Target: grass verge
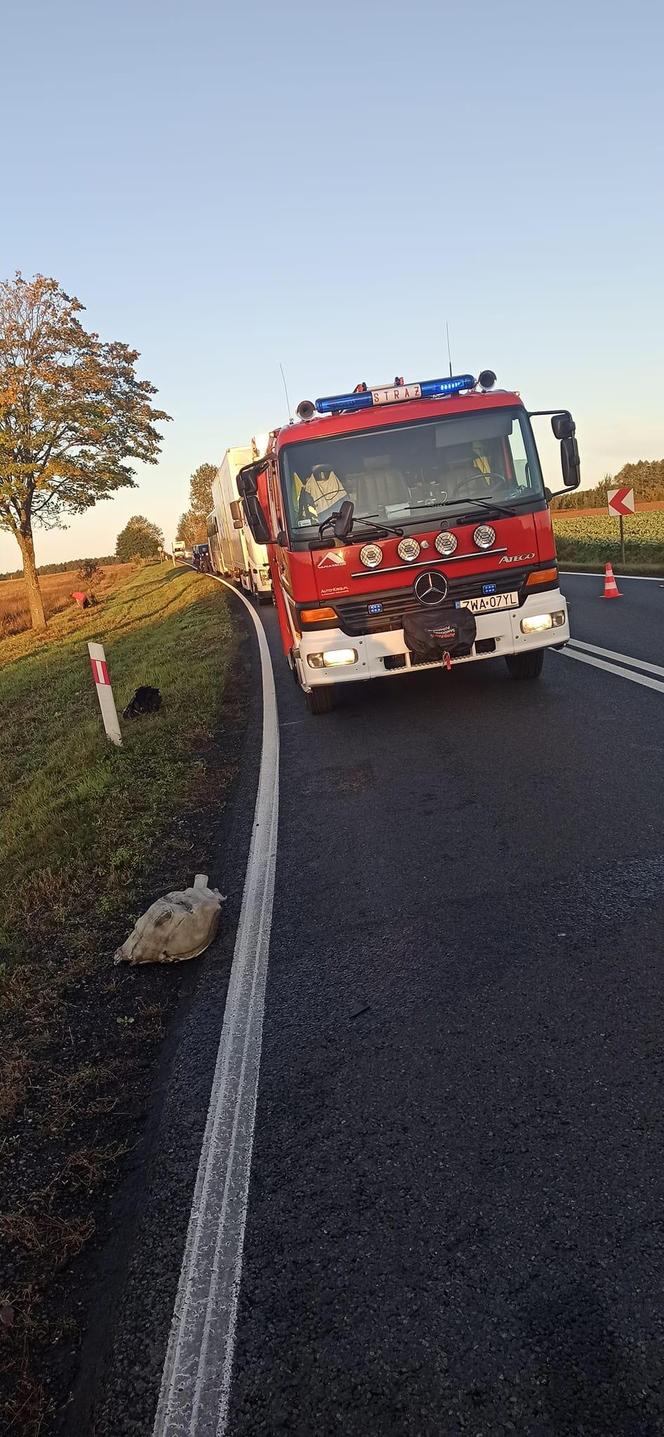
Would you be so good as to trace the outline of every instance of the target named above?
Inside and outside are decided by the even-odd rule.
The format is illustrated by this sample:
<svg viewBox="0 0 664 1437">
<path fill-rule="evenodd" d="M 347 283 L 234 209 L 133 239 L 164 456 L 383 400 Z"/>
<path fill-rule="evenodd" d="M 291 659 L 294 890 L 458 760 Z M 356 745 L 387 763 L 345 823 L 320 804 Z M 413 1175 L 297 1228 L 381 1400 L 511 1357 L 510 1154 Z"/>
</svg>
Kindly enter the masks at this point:
<svg viewBox="0 0 664 1437">
<path fill-rule="evenodd" d="M 95 1234 L 101 1207 L 140 1128 L 159 1042 L 186 971 L 113 969 L 110 956 L 146 904 L 170 887 L 182 887 L 205 862 L 202 819 L 213 804 L 217 813 L 239 764 L 246 717 L 248 661 L 225 594 L 209 580 L 165 565 L 142 570 L 95 609 L 68 611 L 54 618 L 45 637 L 24 633 L 0 642 L 0 1244 L 4 1258 L 0 1280 L 0 1426 L 16 1434 L 44 1437 L 67 1395 L 67 1360 L 76 1345 L 76 1302 L 67 1286 L 68 1267 Z M 87 657 L 88 639 L 104 641 L 119 710 L 139 683 L 155 684 L 163 695 L 159 713 L 123 725 L 123 748 L 116 749 L 105 741 Z"/>
</svg>

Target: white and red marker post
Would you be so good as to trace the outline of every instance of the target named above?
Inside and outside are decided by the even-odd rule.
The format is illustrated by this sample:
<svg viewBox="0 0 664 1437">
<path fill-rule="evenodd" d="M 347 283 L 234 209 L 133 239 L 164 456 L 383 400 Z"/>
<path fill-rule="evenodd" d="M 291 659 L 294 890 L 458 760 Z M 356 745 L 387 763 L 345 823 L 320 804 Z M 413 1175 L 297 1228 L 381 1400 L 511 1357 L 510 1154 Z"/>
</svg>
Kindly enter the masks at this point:
<svg viewBox="0 0 664 1437">
<path fill-rule="evenodd" d="M 89 642 L 88 647 L 93 677 L 95 684 L 105 730 L 108 738 L 118 746 L 122 746 L 122 738 L 104 650 L 102 644 Z"/>
<path fill-rule="evenodd" d="M 617 488 L 612 488 L 607 490 L 608 515 L 618 517 L 620 522 L 620 538 L 622 563 L 625 564 L 624 516 L 635 513 L 635 497 L 633 488 L 629 486 L 624 486 Z"/>
</svg>

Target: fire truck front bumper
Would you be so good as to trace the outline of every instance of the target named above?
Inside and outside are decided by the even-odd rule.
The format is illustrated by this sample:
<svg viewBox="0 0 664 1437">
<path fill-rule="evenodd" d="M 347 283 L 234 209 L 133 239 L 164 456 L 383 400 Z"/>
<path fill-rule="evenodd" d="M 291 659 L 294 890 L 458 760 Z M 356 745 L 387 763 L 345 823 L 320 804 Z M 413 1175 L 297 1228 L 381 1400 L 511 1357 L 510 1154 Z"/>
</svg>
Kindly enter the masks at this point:
<svg viewBox="0 0 664 1437">
<path fill-rule="evenodd" d="M 300 683 L 305 690 L 325 684 L 357 681 L 389 677 L 429 668 L 449 667 L 449 662 L 422 663 L 407 649 L 402 628 L 350 637 L 338 627 L 302 633 L 293 651 L 293 655 Z M 563 647 L 570 637 L 567 603 L 559 589 L 531 595 L 518 607 L 476 615 L 476 639 L 469 654 L 450 658 L 453 666 L 499 657 L 506 657 L 546 647 Z"/>
</svg>

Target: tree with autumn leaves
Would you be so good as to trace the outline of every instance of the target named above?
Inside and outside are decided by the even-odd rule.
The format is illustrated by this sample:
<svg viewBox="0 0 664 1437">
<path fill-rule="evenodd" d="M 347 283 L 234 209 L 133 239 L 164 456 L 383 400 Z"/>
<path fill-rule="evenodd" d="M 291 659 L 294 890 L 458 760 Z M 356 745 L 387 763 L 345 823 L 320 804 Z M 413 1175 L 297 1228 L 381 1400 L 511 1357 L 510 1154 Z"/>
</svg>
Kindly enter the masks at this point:
<svg viewBox="0 0 664 1437">
<path fill-rule="evenodd" d="M 95 332 L 85 330 L 79 318 L 85 306 L 65 293 L 56 280 L 39 275 L 28 282 L 18 273 L 13 281 L 0 284 L 0 528 L 14 534 L 21 552 L 33 627 L 42 628 L 46 623 L 36 566 L 33 535 L 34 526 L 63 527 L 67 514 L 81 514 L 102 499 L 108 499 L 121 487 L 135 487 L 133 461 L 156 464 L 162 440 L 156 426 L 170 417 L 152 406 L 155 387 L 135 375 L 138 353 L 120 341 L 103 342 Z"/>
<path fill-rule="evenodd" d="M 197 467 L 190 479 L 190 508 L 181 515 L 177 529 L 176 538 L 183 540 L 189 549 L 193 544 L 205 542 L 207 537 L 207 517 L 213 508 L 212 493 L 212 484 L 217 472 L 216 466 L 210 462 L 204 462 Z"/>
<path fill-rule="evenodd" d="M 143 515 L 133 515 L 118 536 L 116 543 L 116 558 L 122 562 L 154 557 L 163 551 L 164 538 L 161 529 Z"/>
</svg>

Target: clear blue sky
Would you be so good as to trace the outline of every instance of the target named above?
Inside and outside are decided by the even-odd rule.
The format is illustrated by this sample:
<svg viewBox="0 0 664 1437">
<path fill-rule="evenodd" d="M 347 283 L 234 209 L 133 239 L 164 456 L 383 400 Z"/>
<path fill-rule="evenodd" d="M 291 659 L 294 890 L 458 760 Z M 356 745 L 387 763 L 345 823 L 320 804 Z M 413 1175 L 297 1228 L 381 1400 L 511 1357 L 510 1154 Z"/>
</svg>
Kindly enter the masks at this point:
<svg viewBox="0 0 664 1437">
<path fill-rule="evenodd" d="M 501 384 L 519 389 L 532 407 L 567 404 L 576 416 L 586 484 L 632 459 L 664 457 L 664 189 L 662 176 L 664 16 L 660 0 L 533 4 L 407 0 L 326 5 L 248 0 L 90 0 L 26 1 L 3 11 L 1 274 L 46 272 L 83 300 L 90 326 L 141 350 L 141 372 L 159 387 L 159 403 L 172 415 L 159 467 L 138 473 L 140 486 L 72 521 L 67 533 L 37 534 L 38 561 L 113 550 L 116 534 L 131 513 L 144 512 L 172 536 L 193 468 L 285 418 L 279 360 L 286 369 L 292 401 L 402 374 L 413 379 L 446 373 L 444 326 L 449 317 L 456 370 L 496 369 Z M 0 570 L 17 566 L 18 551 L 9 536 L 0 535 Z"/>
</svg>

